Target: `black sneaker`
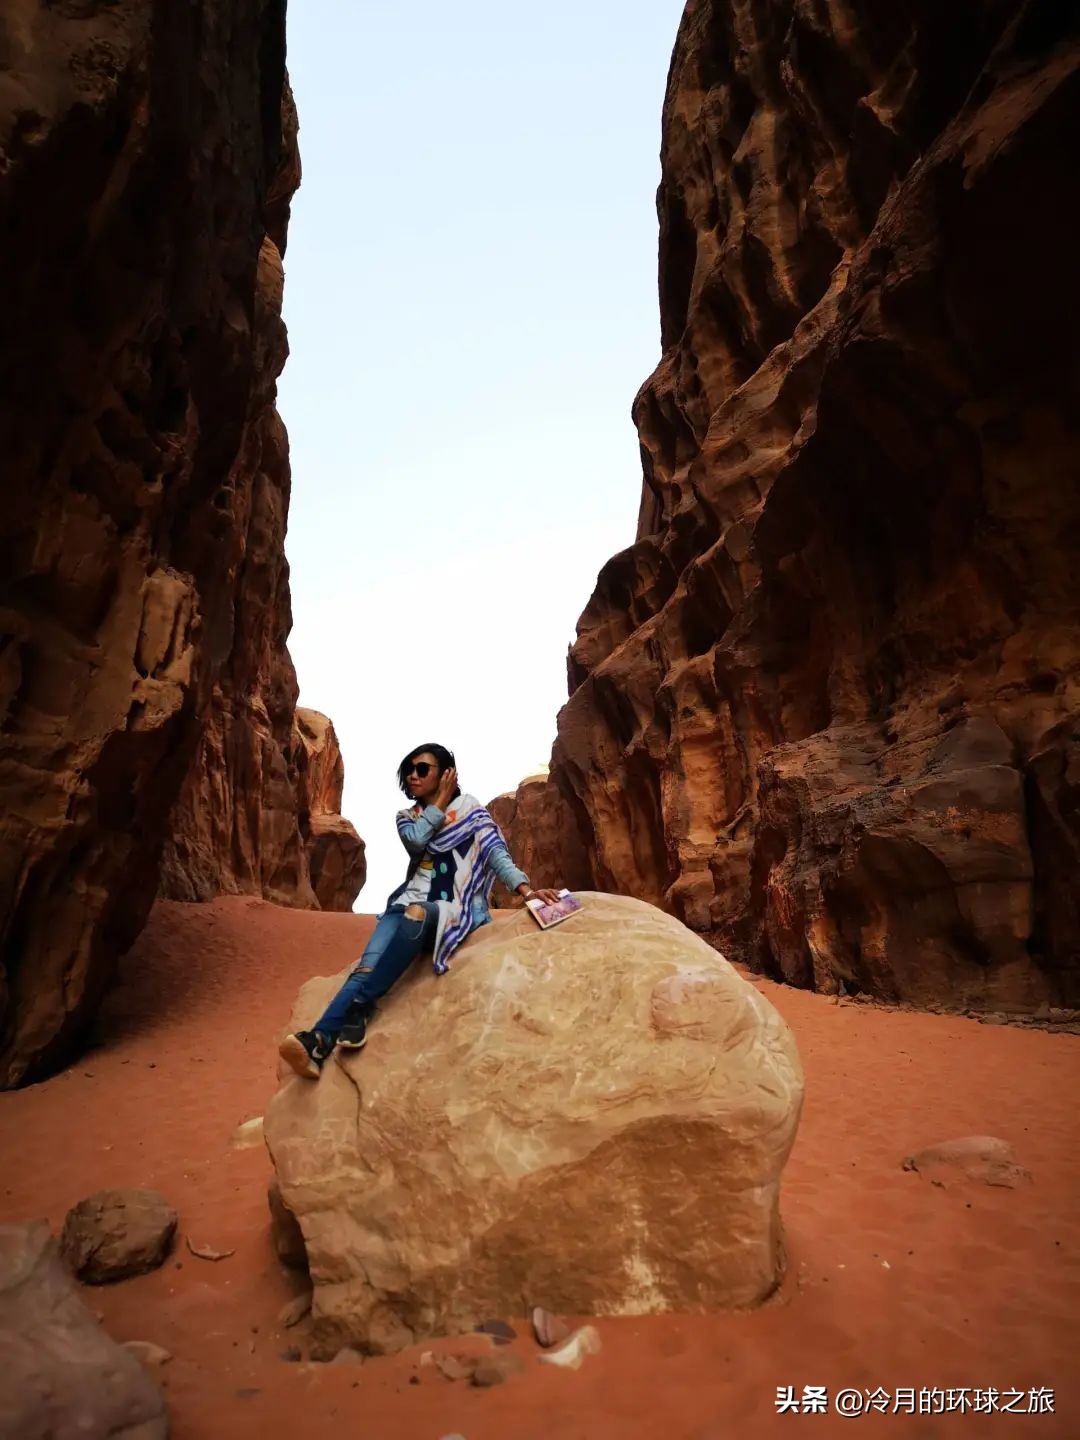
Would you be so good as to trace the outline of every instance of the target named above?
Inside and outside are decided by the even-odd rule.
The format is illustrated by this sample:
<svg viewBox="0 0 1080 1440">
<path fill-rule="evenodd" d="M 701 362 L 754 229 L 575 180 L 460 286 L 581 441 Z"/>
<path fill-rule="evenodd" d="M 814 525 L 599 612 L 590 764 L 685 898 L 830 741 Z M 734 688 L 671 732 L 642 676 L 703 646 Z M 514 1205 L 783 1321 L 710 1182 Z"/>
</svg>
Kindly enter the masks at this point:
<svg viewBox="0 0 1080 1440">
<path fill-rule="evenodd" d="M 290 1066 L 296 1074 L 304 1078 L 317 1079 L 328 1056 L 331 1048 L 319 1032 L 309 1031 L 301 1031 L 288 1035 L 279 1048 L 279 1054 Z"/>
<path fill-rule="evenodd" d="M 350 1051 L 360 1050 L 366 1042 L 366 1031 L 369 1014 L 360 1014 L 351 1017 L 340 1031 L 336 1042 L 339 1049 Z"/>
</svg>

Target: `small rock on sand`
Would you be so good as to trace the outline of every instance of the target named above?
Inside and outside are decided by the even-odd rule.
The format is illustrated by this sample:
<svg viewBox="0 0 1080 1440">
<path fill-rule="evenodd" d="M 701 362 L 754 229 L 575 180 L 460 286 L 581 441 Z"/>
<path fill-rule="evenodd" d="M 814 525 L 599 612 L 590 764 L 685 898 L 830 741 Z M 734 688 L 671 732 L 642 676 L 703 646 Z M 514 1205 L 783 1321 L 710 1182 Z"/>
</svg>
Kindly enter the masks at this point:
<svg viewBox="0 0 1080 1440">
<path fill-rule="evenodd" d="M 436 1367 L 445 1378 L 452 1381 L 471 1378 L 475 1369 L 480 1362 L 478 1357 L 449 1353 L 434 1356 L 434 1363 Z"/>
<path fill-rule="evenodd" d="M 933 1183 L 943 1187 L 947 1178 L 967 1179 L 993 1186 L 1015 1188 L 1032 1180 L 1031 1173 L 1016 1162 L 1011 1144 L 999 1138 L 990 1136 L 967 1136 L 930 1146 L 906 1157 L 901 1168 L 926 1176 Z"/>
<path fill-rule="evenodd" d="M 361 1363 L 365 1360 L 363 1354 L 351 1346 L 346 1346 L 337 1351 L 330 1363 L 333 1364 L 352 1364 Z"/>
<path fill-rule="evenodd" d="M 500 1353 L 481 1359 L 472 1373 L 471 1382 L 474 1386 L 487 1388 L 503 1383 L 513 1375 L 524 1370 L 524 1362 L 514 1353 Z"/>
<path fill-rule="evenodd" d="M 308 1290 L 296 1296 L 284 1305 L 277 1315 L 278 1323 L 285 1328 L 290 1328 L 298 1323 L 310 1312 L 312 1305 L 312 1291 Z"/>
<path fill-rule="evenodd" d="M 505 1321 L 498 1319 L 491 1319 L 483 1322 L 475 1328 L 477 1332 L 491 1336 L 497 1344 L 508 1344 L 516 1338 L 516 1331 Z"/>
<path fill-rule="evenodd" d="M 235 1254 L 235 1249 L 221 1250 L 207 1246 L 198 1246 L 194 1244 L 189 1236 L 185 1236 L 185 1242 L 188 1250 L 195 1257 L 204 1260 L 214 1262 L 229 1258 Z"/>
<path fill-rule="evenodd" d="M 533 1310 L 531 1318 L 535 1337 L 540 1345 L 548 1348 L 558 1344 L 570 1336 L 571 1330 L 569 1325 L 559 1317 L 537 1305 Z"/>
<path fill-rule="evenodd" d="M 230 1146 L 235 1149 L 245 1149 L 257 1147 L 263 1144 L 263 1117 L 259 1116 L 248 1120 L 239 1125 L 233 1132 L 230 1138 Z"/>
<path fill-rule="evenodd" d="M 139 1340 L 123 1342 L 123 1348 L 130 1352 L 143 1364 L 149 1368 L 157 1368 L 167 1363 L 173 1358 L 171 1352 L 153 1343 Z"/>
<path fill-rule="evenodd" d="M 60 1244 L 61 1252 L 70 1269 L 85 1283 L 100 1284 L 144 1273 L 160 1266 L 168 1253 L 178 1222 L 177 1214 L 158 1191 L 143 1189 L 112 1189 L 97 1192 L 79 1202 L 67 1214 Z"/>
</svg>

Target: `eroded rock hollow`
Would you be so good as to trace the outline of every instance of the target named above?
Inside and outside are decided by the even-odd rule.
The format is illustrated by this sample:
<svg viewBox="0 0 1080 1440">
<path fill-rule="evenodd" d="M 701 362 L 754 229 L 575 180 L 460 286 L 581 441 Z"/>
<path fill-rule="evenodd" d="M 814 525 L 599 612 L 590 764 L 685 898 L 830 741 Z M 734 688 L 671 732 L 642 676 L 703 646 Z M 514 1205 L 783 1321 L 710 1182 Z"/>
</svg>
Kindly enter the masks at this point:
<svg viewBox="0 0 1080 1440">
<path fill-rule="evenodd" d="M 299 179 L 295 114 L 285 75 L 284 0 L 198 0 L 191 4 L 118 2 L 108 5 L 8 5 L 0 19 L 0 271 L 9 281 L 0 315 L 0 904 L 0 1085 L 41 1073 L 62 1058 L 95 1009 L 118 954 L 140 930 L 153 899 L 173 805 L 179 800 L 166 889 L 253 888 L 276 898 L 314 904 L 322 889 L 343 900 L 342 874 L 358 879 L 356 834 L 343 835 L 353 860 L 311 859 L 331 827 L 307 822 L 305 774 L 310 768 L 286 638 L 292 621 L 283 545 L 290 481 L 286 433 L 274 407 L 275 383 L 288 350 L 280 313 L 289 199 Z M 209 857 L 194 841 L 224 830 Z"/>
<path fill-rule="evenodd" d="M 560 715 L 550 781 L 586 848 L 594 884 L 663 904 L 730 954 L 801 986 L 867 992 L 892 1000 L 1022 1009 L 1080 1001 L 1080 447 L 1077 352 L 1080 274 L 1073 255 L 1080 216 L 1080 49 L 1075 8 L 1047 3 L 897 1 L 690 0 L 678 34 L 664 106 L 659 216 L 662 360 L 633 403 L 645 472 L 636 543 L 604 565 L 569 657 L 570 700 Z M 536 883 L 559 879 L 558 855 L 534 867 Z"/>
</svg>

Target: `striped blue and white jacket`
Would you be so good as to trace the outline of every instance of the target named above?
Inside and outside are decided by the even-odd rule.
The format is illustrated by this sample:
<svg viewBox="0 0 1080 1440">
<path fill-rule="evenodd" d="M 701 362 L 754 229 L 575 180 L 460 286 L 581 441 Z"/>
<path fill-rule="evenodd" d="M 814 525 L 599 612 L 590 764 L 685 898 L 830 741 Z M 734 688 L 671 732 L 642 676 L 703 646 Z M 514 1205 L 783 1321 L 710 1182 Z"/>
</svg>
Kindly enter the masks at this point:
<svg viewBox="0 0 1080 1440">
<path fill-rule="evenodd" d="M 445 812 L 437 806 L 412 806 L 397 813 L 397 831 L 411 858 L 406 880 L 388 897 L 387 907 L 419 901 L 437 903 L 440 914 L 433 955 L 435 972 L 445 973 L 454 950 L 472 930 L 490 921 L 489 900 L 496 878 L 512 891 L 529 879 L 513 862 L 503 836 L 489 811 L 471 795 L 459 794 Z"/>
</svg>

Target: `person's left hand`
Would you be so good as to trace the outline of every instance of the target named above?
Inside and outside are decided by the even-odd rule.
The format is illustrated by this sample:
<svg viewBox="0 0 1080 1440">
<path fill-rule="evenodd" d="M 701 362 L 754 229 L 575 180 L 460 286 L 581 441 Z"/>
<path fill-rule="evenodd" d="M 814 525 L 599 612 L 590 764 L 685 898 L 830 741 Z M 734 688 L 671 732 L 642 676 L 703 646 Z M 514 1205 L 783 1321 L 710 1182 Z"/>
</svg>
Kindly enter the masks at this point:
<svg viewBox="0 0 1080 1440">
<path fill-rule="evenodd" d="M 558 902 L 560 898 L 560 894 L 558 890 L 551 888 L 542 888 L 528 891 L 524 898 L 528 900 L 531 899 L 539 899 L 545 904 L 553 904 Z"/>
</svg>

